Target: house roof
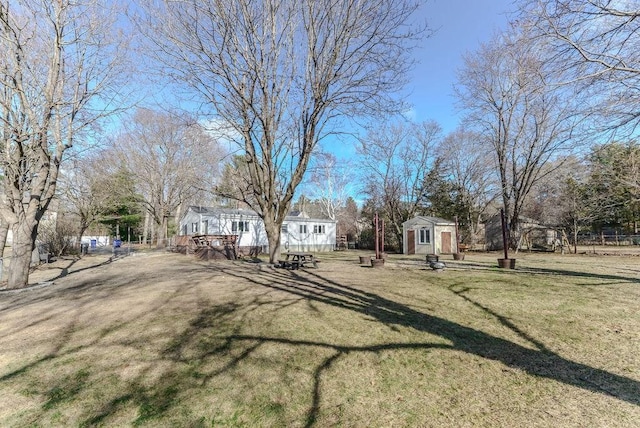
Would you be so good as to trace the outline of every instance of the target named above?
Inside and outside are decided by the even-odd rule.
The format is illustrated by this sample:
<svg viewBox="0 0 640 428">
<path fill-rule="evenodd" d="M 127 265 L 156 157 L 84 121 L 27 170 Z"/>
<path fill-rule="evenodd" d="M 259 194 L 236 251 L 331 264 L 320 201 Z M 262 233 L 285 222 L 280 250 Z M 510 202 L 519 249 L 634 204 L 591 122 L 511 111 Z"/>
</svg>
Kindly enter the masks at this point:
<svg viewBox="0 0 640 428">
<path fill-rule="evenodd" d="M 219 214 L 242 216 L 252 216 L 259 217 L 258 213 L 252 210 L 248 209 L 222 208 L 218 207 L 191 206 L 187 209 L 199 214 L 210 215 L 221 215 Z M 303 212 L 297 211 L 292 211 L 286 216 L 285 220 L 294 221 L 313 221 L 334 222 L 336 220 L 315 218 L 311 218 Z"/>
<path fill-rule="evenodd" d="M 247 209 L 224 208 L 216 207 L 190 206 L 189 209 L 194 212 L 200 214 L 218 215 L 219 214 L 238 215 L 259 216 L 255 211 Z"/>
<path fill-rule="evenodd" d="M 533 218 L 524 216 L 519 216 L 519 222 L 521 227 L 527 229 L 550 229 L 561 228 L 557 225 L 542 222 Z M 484 222 L 486 224 L 490 224 L 494 223 L 499 224 L 501 223 L 501 217 L 499 211 Z"/>
<path fill-rule="evenodd" d="M 291 210 L 287 216 L 288 217 L 294 217 L 305 218 L 309 218 L 309 216 L 303 211 L 295 210 Z"/>
<path fill-rule="evenodd" d="M 410 219 L 403 223 L 403 225 L 408 224 L 425 223 L 429 223 L 437 225 L 453 225 L 456 223 L 453 221 L 437 217 L 429 216 L 415 216 L 414 218 Z"/>
</svg>

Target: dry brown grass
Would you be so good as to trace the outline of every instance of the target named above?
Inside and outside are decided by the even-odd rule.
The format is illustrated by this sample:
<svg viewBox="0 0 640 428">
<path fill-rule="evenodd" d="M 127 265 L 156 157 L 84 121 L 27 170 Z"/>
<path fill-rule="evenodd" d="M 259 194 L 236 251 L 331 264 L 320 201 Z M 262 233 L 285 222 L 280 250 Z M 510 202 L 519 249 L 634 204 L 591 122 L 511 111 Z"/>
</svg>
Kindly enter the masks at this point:
<svg viewBox="0 0 640 428">
<path fill-rule="evenodd" d="M 322 254 L 320 268 L 296 271 L 273 269 L 265 264 L 242 262 L 197 262 L 186 256 L 161 253 L 139 254 L 109 262 L 106 256 L 91 256 L 78 261 L 62 261 L 33 273 L 34 282 L 55 278 L 53 284 L 18 292 L 0 291 L 0 426 L 378 426 L 506 426 L 637 426 L 640 422 L 640 257 L 625 256 L 599 257 L 585 255 L 519 254 L 516 271 L 497 270 L 495 254 L 468 254 L 464 262 L 447 261 L 449 267 L 440 274 L 427 269 L 420 257 L 392 256 L 383 270 L 358 266 L 356 252 Z"/>
</svg>

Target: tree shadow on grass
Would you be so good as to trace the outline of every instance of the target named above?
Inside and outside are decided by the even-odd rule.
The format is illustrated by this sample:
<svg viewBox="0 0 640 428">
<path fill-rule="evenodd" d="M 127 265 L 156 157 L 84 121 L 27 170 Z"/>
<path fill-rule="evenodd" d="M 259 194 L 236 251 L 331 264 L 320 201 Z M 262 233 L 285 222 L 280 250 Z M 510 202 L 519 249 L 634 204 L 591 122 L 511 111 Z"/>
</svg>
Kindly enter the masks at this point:
<svg viewBox="0 0 640 428">
<path fill-rule="evenodd" d="M 114 261 L 121 258 L 126 257 L 126 255 L 114 255 L 105 260 L 97 261 L 93 264 L 77 269 L 72 269 L 82 258 L 72 258 L 67 265 L 60 267 L 60 274 L 50 278 L 43 282 L 29 284 L 28 286 L 20 288 L 0 288 L 0 297 L 13 295 L 19 293 L 40 289 L 44 286 L 51 285 L 58 280 L 67 277 L 68 275 L 75 274 L 85 271 L 92 270 L 108 265 Z M 53 270 L 58 268 L 49 268 Z"/>
<path fill-rule="evenodd" d="M 523 331 L 506 317 L 477 302 L 464 294 L 472 289 L 469 287 L 463 287 L 459 290 L 455 290 L 456 284 L 448 287 L 450 291 L 469 303 L 497 319 L 500 323 L 502 325 L 515 333 L 524 340 L 534 345 L 539 350 L 547 352 L 550 352 L 544 344 L 535 338 Z"/>
<path fill-rule="evenodd" d="M 62 269 L 59 275 L 50 280 L 53 281 L 63 278 L 71 274 L 76 274 L 84 271 L 96 269 L 109 264 L 118 259 L 124 258 L 128 255 L 125 254 L 116 254 L 111 256 L 107 259 L 103 261 L 78 269 L 74 270 L 70 270 L 80 259 L 76 258 L 72 260 L 70 264 Z"/>
<path fill-rule="evenodd" d="M 115 288 L 136 287 L 131 282 L 114 282 L 115 276 L 107 275 L 99 280 L 84 281 L 70 287 L 64 287 L 52 294 L 48 293 L 44 296 L 32 296 L 31 301 L 36 302 L 58 296 L 64 295 L 72 300 L 77 300 L 76 291 L 83 292 L 76 311 L 65 318 L 66 325 L 59 333 L 48 338 L 51 343 L 51 348 L 47 353 L 0 376 L 0 384 L 13 382 L 22 376 L 29 376 L 31 372 L 48 371 L 51 364 L 55 367 L 68 363 L 70 368 L 81 367 L 70 374 L 60 376 L 45 385 L 33 383 L 29 386 L 31 393 L 43 397 L 40 413 L 36 410 L 31 412 L 31 420 L 36 420 L 47 412 L 57 412 L 60 406 L 76 406 L 75 402 L 82 402 L 83 396 L 95 387 L 95 379 L 104 379 L 105 373 L 96 371 L 90 359 L 86 360 L 86 352 L 106 345 L 103 341 L 107 336 L 128 331 L 138 318 L 119 320 L 106 326 L 79 343 L 73 343 L 73 336 L 86 334 L 84 324 L 78 319 L 86 305 L 90 306 L 103 300 L 107 302 Z M 110 416 L 132 403 L 138 407 L 138 416 L 132 423 L 136 425 L 159 418 L 174 406 L 174 399 L 178 396 L 181 387 L 190 388 L 189 377 L 184 375 L 177 369 L 168 371 L 166 375 L 149 385 L 149 374 L 155 366 L 151 366 L 124 385 L 120 394 L 104 403 L 96 410 L 90 409 L 88 417 L 79 425 L 84 426 L 101 425 Z M 180 296 L 191 292 L 192 288 L 187 286 L 181 288 L 179 292 L 162 294 L 148 310 L 149 315 L 155 313 Z M 126 336 L 116 342 L 118 347 L 146 348 L 148 343 Z M 50 322 L 53 318 L 47 318 L 38 322 Z"/>
<path fill-rule="evenodd" d="M 640 276 L 635 276 L 637 277 L 630 276 L 607 274 L 588 272 L 584 272 L 562 269 L 540 268 L 527 268 L 527 273 L 564 276 L 583 278 L 599 279 L 618 282 L 622 281 L 634 283 L 640 283 Z M 612 263 L 615 259 L 604 260 L 600 263 Z"/>
<path fill-rule="evenodd" d="M 622 281 L 634 283 L 640 283 L 640 276 L 630 276 L 623 274 L 606 274 L 594 272 L 587 272 L 575 270 L 547 268 L 539 267 L 526 267 L 516 266 L 515 270 L 498 268 L 497 264 L 479 263 L 465 261 L 465 263 L 455 264 L 447 262 L 450 267 L 461 270 L 475 270 L 494 271 L 505 275 L 514 274 L 528 274 L 551 275 L 571 277 L 595 279 L 599 279 L 618 282 Z M 607 259 L 594 259 L 594 263 L 612 264 L 616 262 L 615 258 Z M 639 270 L 628 269 L 624 269 L 632 274 L 640 272 Z"/>
<path fill-rule="evenodd" d="M 333 351 L 331 355 L 323 360 L 315 369 L 313 375 L 313 387 L 311 404 L 306 416 L 306 421 L 305 426 L 310 427 L 314 425 L 317 420 L 320 410 L 320 404 L 322 396 L 321 386 L 323 374 L 330 369 L 333 364 L 339 359 L 344 356 L 355 353 L 377 353 L 385 351 L 412 350 L 421 350 L 426 351 L 432 349 L 440 349 L 455 350 L 454 347 L 446 344 L 426 342 L 420 343 L 388 343 L 375 345 L 361 346 L 345 346 L 313 341 L 295 340 L 274 337 L 256 336 L 232 335 L 227 338 L 231 341 L 238 341 L 240 342 L 249 341 L 254 344 L 251 349 L 252 351 L 262 344 L 271 343 L 288 346 L 322 348 L 328 349 Z"/>
<path fill-rule="evenodd" d="M 239 276 L 260 286 L 278 290 L 298 296 L 308 300 L 318 302 L 365 315 L 387 325 L 408 327 L 444 338 L 451 343 L 450 349 L 461 351 L 487 359 L 498 361 L 510 367 L 521 370 L 531 375 L 554 380 L 569 385 L 615 398 L 636 405 L 640 405 L 640 383 L 636 380 L 566 359 L 546 348 L 540 343 L 529 337 L 526 339 L 537 345 L 538 349 L 531 349 L 473 328 L 458 324 L 443 318 L 423 313 L 374 293 L 357 289 L 323 277 L 318 273 L 307 270 L 300 272 L 287 272 L 281 271 L 265 272 L 261 275 L 245 275 L 239 272 L 227 270 L 226 274 Z M 318 384 L 320 375 L 340 354 L 336 354 L 327 359 L 316 371 L 316 383 L 312 407 L 308 416 L 308 421 L 314 421 L 317 415 L 321 392 Z M 350 352 L 354 350 L 335 348 L 337 353 Z M 277 340 L 273 338 L 262 338 L 262 340 Z M 427 347 L 424 343 L 417 347 Z"/>
<path fill-rule="evenodd" d="M 258 271 L 262 267 L 222 263 L 209 265 L 206 269 L 264 288 L 264 293 L 252 300 L 213 305 L 205 300 L 199 305 L 186 329 L 172 334 L 172 339 L 158 355 L 158 360 L 177 362 L 160 379 L 150 384 L 144 374 L 127 382 L 120 391 L 86 416 L 83 425 L 98 425 L 107 423 L 110 417 L 131 404 L 138 408 L 137 424 L 158 420 L 178 406 L 182 397 L 210 382 L 215 382 L 215 377 L 231 371 L 266 344 L 275 343 L 283 346 L 321 348 L 326 350 L 313 370 L 309 404 L 302 422 L 308 427 L 315 425 L 320 415 L 323 393 L 322 386 L 323 378 L 339 359 L 350 354 L 368 352 L 374 353 L 407 349 L 421 350 L 440 349 L 454 350 L 497 361 L 535 376 L 550 379 L 640 406 L 640 382 L 561 357 L 521 331 L 505 318 L 480 305 L 481 309 L 488 311 L 502 323 L 535 345 L 535 349 L 530 349 L 512 342 L 399 303 L 372 292 L 362 290 L 325 277 L 322 272 L 309 270 L 293 271 L 267 269 Z M 327 305 L 362 315 L 393 328 L 401 326 L 438 336 L 448 342 L 430 341 L 407 343 L 387 343 L 359 346 L 341 345 L 322 341 L 302 340 L 264 335 L 246 335 L 241 333 L 243 325 L 256 320 L 245 316 L 255 309 L 260 309 L 260 319 L 276 316 L 278 311 L 300 302 L 307 302 L 312 309 Z M 60 380 L 60 385 L 53 385 L 47 390 L 48 406 L 53 408 L 81 393 L 87 379 L 82 375 Z M 61 345 L 49 355 L 3 376 L 0 381 L 8 381 L 54 358 L 75 353 L 80 349 L 62 349 L 64 336 Z M 78 288 L 84 290 L 110 288 L 107 284 L 86 283 Z M 210 362 L 212 358 L 225 362 L 212 370 Z M 98 336 L 94 341 L 83 346 L 98 346 L 103 336 Z M 163 299 L 149 313 L 156 312 L 166 303 Z M 475 305 L 462 291 L 459 295 Z M 194 349 L 194 343 L 201 343 L 206 346 Z M 207 333 L 214 339 L 201 341 Z M 177 297 L 170 294 L 164 299 L 173 299 Z M 181 289 L 182 294 L 193 291 Z"/>
</svg>

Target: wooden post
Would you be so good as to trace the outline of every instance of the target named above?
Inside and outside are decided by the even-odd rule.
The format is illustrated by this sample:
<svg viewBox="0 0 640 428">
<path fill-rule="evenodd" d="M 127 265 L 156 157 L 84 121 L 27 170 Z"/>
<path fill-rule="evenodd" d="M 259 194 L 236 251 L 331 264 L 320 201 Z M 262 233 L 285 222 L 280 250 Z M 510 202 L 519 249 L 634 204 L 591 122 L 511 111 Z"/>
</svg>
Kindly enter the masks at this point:
<svg viewBox="0 0 640 428">
<path fill-rule="evenodd" d="M 378 213 L 376 213 L 374 217 L 374 225 L 375 233 L 374 237 L 375 241 L 375 257 L 376 259 L 380 259 L 379 245 L 379 229 L 378 231 L 379 220 Z"/>
<path fill-rule="evenodd" d="M 384 254 L 385 249 L 384 251 L 385 244 L 384 239 L 385 235 L 384 224 L 384 220 L 381 220 L 381 253 Z"/>
<path fill-rule="evenodd" d="M 501 208 L 501 217 L 502 233 L 503 239 L 504 259 L 507 260 L 508 258 L 508 244 L 507 231 L 505 217 L 504 210 L 505 209 Z"/>
<path fill-rule="evenodd" d="M 456 253 L 458 253 L 460 252 L 459 245 L 460 247 L 459 231 L 458 222 L 458 218 L 457 214 L 454 218 L 455 224 L 456 243 Z"/>
</svg>

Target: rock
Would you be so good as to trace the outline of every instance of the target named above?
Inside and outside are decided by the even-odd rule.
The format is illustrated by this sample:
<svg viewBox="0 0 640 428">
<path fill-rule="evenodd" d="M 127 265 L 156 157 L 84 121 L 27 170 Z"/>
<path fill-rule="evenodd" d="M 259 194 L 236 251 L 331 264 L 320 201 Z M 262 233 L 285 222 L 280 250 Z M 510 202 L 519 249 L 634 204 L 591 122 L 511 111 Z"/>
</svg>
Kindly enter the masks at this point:
<svg viewBox="0 0 640 428">
<path fill-rule="evenodd" d="M 440 271 L 445 269 L 446 265 L 444 262 L 436 261 L 432 262 L 429 265 L 433 270 Z"/>
</svg>

